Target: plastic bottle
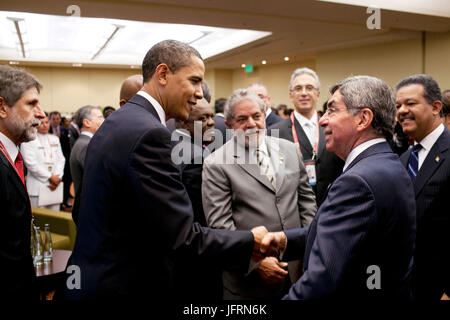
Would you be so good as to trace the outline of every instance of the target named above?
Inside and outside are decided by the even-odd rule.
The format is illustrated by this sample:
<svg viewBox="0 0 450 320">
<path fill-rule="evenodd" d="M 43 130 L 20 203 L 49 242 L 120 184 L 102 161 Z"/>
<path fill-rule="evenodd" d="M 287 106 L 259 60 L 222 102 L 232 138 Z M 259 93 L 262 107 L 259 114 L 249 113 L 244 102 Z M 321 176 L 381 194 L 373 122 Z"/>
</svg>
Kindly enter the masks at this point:
<svg viewBox="0 0 450 320">
<path fill-rule="evenodd" d="M 52 261 L 53 255 L 53 245 L 50 231 L 49 224 L 45 224 L 44 229 L 44 263 L 47 262 Z"/>
</svg>

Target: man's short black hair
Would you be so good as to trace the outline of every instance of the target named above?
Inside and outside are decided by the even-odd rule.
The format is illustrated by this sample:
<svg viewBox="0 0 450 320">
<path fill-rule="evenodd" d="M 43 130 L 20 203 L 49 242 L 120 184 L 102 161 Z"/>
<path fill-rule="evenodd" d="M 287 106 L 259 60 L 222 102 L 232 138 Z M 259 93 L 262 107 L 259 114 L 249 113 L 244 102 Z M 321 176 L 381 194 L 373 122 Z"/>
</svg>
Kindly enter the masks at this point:
<svg viewBox="0 0 450 320">
<path fill-rule="evenodd" d="M 157 66 L 163 63 L 166 64 L 172 73 L 176 72 L 181 68 L 191 64 L 192 55 L 202 59 L 202 58 L 199 52 L 188 44 L 175 40 L 165 40 L 154 45 L 147 53 L 142 64 L 143 82 L 146 83 L 154 74 Z"/>
<path fill-rule="evenodd" d="M 424 74 L 417 74 L 408 77 L 402 80 L 396 85 L 395 90 L 397 91 L 401 88 L 410 85 L 415 84 L 419 84 L 423 86 L 424 90 L 423 96 L 430 105 L 435 101 L 442 101 L 441 91 L 438 84 L 435 79 L 428 75 Z"/>
<path fill-rule="evenodd" d="M 215 108 L 215 113 L 223 113 L 224 111 L 224 107 L 226 103 L 227 99 L 225 98 L 220 98 L 216 100 L 215 101 L 215 105 L 214 110 Z"/>
</svg>

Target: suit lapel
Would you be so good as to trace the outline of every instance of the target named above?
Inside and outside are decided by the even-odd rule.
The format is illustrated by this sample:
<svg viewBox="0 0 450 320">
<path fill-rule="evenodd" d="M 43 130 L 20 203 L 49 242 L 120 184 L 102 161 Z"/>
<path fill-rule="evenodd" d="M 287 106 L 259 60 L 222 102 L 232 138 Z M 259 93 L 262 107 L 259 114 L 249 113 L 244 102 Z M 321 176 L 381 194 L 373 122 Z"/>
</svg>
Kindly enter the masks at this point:
<svg viewBox="0 0 450 320">
<path fill-rule="evenodd" d="M 29 201 L 28 194 L 26 189 L 20 178 L 16 172 L 14 168 L 12 168 L 10 163 L 9 162 L 5 157 L 2 152 L 0 152 L 0 156 L 1 160 L 6 167 L 7 167 L 9 174 L 10 175 L 12 176 L 12 180 L 14 185 L 18 190 L 22 196 L 26 201 Z"/>
<path fill-rule="evenodd" d="M 269 180 L 266 176 L 261 174 L 260 168 L 256 162 L 256 158 L 251 164 L 248 149 L 246 149 L 241 152 L 236 152 L 237 145 L 234 141 L 228 145 L 229 150 L 227 151 L 232 152 L 237 164 L 243 168 L 246 172 L 261 183 L 274 192 L 275 191 L 272 185 Z"/>
<path fill-rule="evenodd" d="M 432 177 L 435 172 L 445 160 L 445 156 L 444 152 L 448 149 L 450 144 L 450 140 L 448 131 L 444 131 L 433 146 L 428 154 L 421 167 L 418 173 L 414 182 L 415 195 L 417 196 L 421 191 L 426 184 L 428 180 Z"/>
</svg>

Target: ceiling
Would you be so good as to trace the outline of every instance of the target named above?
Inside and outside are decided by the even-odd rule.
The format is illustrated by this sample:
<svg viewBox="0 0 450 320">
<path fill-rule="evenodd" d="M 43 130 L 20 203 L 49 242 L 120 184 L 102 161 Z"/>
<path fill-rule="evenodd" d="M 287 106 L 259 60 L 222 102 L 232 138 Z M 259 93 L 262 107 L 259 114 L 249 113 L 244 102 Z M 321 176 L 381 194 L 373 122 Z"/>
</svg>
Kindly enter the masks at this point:
<svg viewBox="0 0 450 320">
<path fill-rule="evenodd" d="M 449 0 L 429 0 L 421 7 L 416 4 L 417 0 L 401 2 L 410 4 L 412 13 L 396 11 L 399 0 L 385 1 L 381 0 L 367 1 L 349 0 L 353 3 L 376 3 L 381 9 L 381 29 L 369 29 L 365 23 L 371 14 L 366 12 L 367 7 L 316 0 L 245 0 L 138 0 L 130 1 L 100 0 L 75 1 L 80 8 L 80 16 L 155 22 L 202 25 L 223 28 L 245 29 L 271 32 L 268 36 L 205 59 L 208 68 L 236 68 L 244 64 L 260 65 L 263 59 L 269 64 L 283 63 L 284 57 L 289 56 L 289 62 L 313 59 L 317 53 L 334 49 L 403 40 L 421 37 L 423 31 L 432 32 L 450 32 L 450 15 Z M 38 1 L 20 0 L 1 0 L 0 11 L 18 11 L 57 15 L 68 15 L 67 9 L 74 1 L 61 1 L 42 0 Z M 45 65 L 73 65 L 54 61 L 32 64 Z M 91 62 L 90 67 L 100 66 Z M 428 14 L 420 14 L 416 12 L 425 12 Z M 123 69 L 130 65 L 122 65 Z"/>
</svg>

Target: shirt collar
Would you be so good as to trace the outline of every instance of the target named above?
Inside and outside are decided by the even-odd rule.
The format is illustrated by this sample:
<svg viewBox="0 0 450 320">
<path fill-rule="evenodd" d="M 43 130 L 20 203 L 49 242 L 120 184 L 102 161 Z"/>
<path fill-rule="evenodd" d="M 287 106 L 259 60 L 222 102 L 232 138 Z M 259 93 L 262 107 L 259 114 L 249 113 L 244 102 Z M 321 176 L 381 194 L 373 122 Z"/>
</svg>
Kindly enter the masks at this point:
<svg viewBox="0 0 450 320">
<path fill-rule="evenodd" d="M 424 150 L 429 151 L 435 143 L 444 130 L 444 125 L 441 123 L 430 133 L 423 139 L 419 143 L 421 144 Z M 416 145 L 418 142 L 415 142 Z"/>
<path fill-rule="evenodd" d="M 266 113 L 266 120 L 270 114 L 271 114 L 272 110 L 270 107 L 268 107 Z"/>
<path fill-rule="evenodd" d="M 79 134 L 85 135 L 91 138 L 92 138 L 94 134 L 88 131 L 83 131 Z"/>
<path fill-rule="evenodd" d="M 364 151 L 370 147 L 378 143 L 384 142 L 387 140 L 384 138 L 375 138 L 362 143 L 351 150 L 350 154 L 346 157 L 344 168 L 343 166 L 343 171 L 345 171 L 350 164 Z"/>
<path fill-rule="evenodd" d="M 157 100 L 155 99 L 150 95 L 146 92 L 141 90 L 142 91 L 137 92 L 137 94 L 138 94 L 146 99 L 152 104 L 156 111 L 163 125 L 166 126 L 166 118 L 164 110 Z"/>
<path fill-rule="evenodd" d="M 15 160 L 19 151 L 18 147 L 5 135 L 1 132 L 0 133 L 0 140 L 4 146 L 12 161 L 15 162 Z"/>
<path fill-rule="evenodd" d="M 294 110 L 294 115 L 297 120 L 300 124 L 302 126 L 306 125 L 305 124 L 305 123 L 309 123 L 313 125 L 314 125 L 315 128 L 317 125 L 317 114 L 315 110 L 314 113 L 310 120 L 308 119 L 304 116 L 298 112 Z"/>
</svg>

